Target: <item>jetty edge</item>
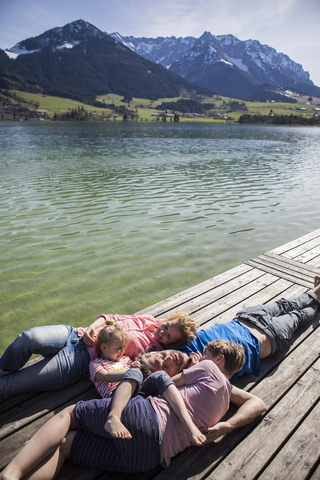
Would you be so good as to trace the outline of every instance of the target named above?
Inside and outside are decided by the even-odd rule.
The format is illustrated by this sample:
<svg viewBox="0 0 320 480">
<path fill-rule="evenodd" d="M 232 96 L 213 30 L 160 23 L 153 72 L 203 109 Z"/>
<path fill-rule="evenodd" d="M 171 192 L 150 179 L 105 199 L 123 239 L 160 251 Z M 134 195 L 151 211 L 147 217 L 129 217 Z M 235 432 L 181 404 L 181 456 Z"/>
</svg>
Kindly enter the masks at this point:
<svg viewBox="0 0 320 480">
<path fill-rule="evenodd" d="M 120 474 L 65 464 L 57 480 L 130 480 L 134 478 L 141 480 L 202 480 L 259 479 L 264 480 L 289 478 L 293 480 L 320 480 L 320 332 L 318 316 L 314 321 L 296 332 L 289 348 L 261 361 L 261 371 L 259 375 L 245 375 L 237 379 L 235 385 L 253 393 L 263 399 L 267 407 L 266 413 L 254 422 L 204 447 L 190 447 L 175 458 L 166 470 L 160 467 L 141 474 Z M 239 310 L 248 306 L 277 300 L 282 297 L 289 298 L 304 293 L 313 287 L 314 275 L 320 275 L 320 229 L 256 257 L 234 268 L 168 298 L 137 313 L 148 313 L 156 317 L 166 315 L 175 309 L 181 309 L 192 315 L 200 329 L 231 320 Z M 44 423 L 63 408 L 78 401 L 99 397 L 90 380 L 86 380 L 62 390 L 22 396 L 0 403 L 0 470 L 4 467 L 39 428 Z"/>
</svg>

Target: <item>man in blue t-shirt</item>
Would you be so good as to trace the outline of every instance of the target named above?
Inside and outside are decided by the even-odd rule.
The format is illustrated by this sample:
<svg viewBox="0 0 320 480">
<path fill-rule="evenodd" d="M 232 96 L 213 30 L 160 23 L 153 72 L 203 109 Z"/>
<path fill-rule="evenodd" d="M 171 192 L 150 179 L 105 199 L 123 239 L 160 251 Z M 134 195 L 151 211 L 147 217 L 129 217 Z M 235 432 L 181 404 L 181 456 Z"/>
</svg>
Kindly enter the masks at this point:
<svg viewBox="0 0 320 480">
<path fill-rule="evenodd" d="M 289 300 L 283 299 L 276 302 L 247 308 L 237 313 L 236 318 L 229 322 L 218 324 L 210 328 L 198 331 L 195 338 L 187 345 L 176 348 L 189 354 L 193 352 L 203 353 L 204 348 L 210 341 L 221 339 L 241 344 L 245 348 L 246 356 L 243 368 L 230 379 L 232 383 L 240 375 L 247 373 L 260 374 L 260 360 L 287 347 L 295 330 L 312 321 L 320 310 L 320 276 L 315 276 L 313 290 Z"/>
</svg>

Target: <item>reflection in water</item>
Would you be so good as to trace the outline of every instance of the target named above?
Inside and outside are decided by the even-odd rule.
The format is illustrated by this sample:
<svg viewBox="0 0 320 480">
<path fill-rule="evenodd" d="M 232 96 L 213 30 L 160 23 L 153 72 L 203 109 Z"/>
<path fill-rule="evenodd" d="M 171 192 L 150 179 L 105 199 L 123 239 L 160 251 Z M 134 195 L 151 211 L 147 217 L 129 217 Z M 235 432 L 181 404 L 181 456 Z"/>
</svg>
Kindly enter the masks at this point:
<svg viewBox="0 0 320 480">
<path fill-rule="evenodd" d="M 226 125 L 133 123 L 77 124 L 2 123 L 0 128 L 1 162 L 1 261 L 1 351 L 17 332 L 32 325 L 49 323 L 88 324 L 101 312 L 132 313 L 236 265 L 254 256 L 318 228 L 318 188 L 320 176 L 318 158 L 320 130 L 315 128 L 290 128 Z"/>
</svg>

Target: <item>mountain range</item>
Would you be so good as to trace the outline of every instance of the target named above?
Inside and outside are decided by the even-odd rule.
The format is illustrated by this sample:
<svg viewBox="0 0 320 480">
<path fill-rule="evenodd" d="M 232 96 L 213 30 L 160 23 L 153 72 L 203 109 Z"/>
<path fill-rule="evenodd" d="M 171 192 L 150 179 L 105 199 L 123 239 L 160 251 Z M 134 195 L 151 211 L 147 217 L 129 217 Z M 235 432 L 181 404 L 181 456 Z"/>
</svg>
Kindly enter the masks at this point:
<svg viewBox="0 0 320 480">
<path fill-rule="evenodd" d="M 117 33 L 107 34 L 85 21 L 79 20 L 61 27 L 57 27 L 45 32 L 41 35 L 24 40 L 4 52 L 0 49 L 0 88 L 18 88 L 93 102 L 97 96 L 108 93 L 152 99 L 194 94 L 218 94 L 241 99 L 290 101 L 288 90 L 313 96 L 320 96 L 320 88 L 314 85 L 309 76 L 302 66 L 294 62 L 287 56 L 266 45 L 262 45 L 256 40 L 241 41 L 232 35 L 215 36 L 206 31 L 200 38 L 190 37 L 181 38 L 171 37 L 146 38 L 124 37 Z"/>
<path fill-rule="evenodd" d="M 62 27 L 58 27 L 50 30 L 37 37 L 26 39 L 7 51 L 0 51 L 0 88 L 20 88 L 24 90 L 71 98 L 92 103 L 98 95 L 113 93 L 125 96 L 154 99 L 168 97 L 175 97 L 184 94 L 204 94 L 213 93 L 209 89 L 193 84 L 186 79 L 160 65 L 145 59 L 91 24 L 82 20 L 78 20 Z"/>
<path fill-rule="evenodd" d="M 147 38 L 123 37 L 118 33 L 109 34 L 115 39 L 145 58 L 162 65 L 198 85 L 210 88 L 225 96 L 253 100 L 275 99 L 274 95 L 276 90 L 282 91 L 291 90 L 309 95 L 319 96 L 320 90 L 310 79 L 309 73 L 304 71 L 303 67 L 292 60 L 286 55 L 278 52 L 274 49 L 255 40 L 242 41 L 232 35 L 223 35 L 215 36 L 208 32 L 204 32 L 200 38 L 191 37 L 169 37 Z"/>
</svg>

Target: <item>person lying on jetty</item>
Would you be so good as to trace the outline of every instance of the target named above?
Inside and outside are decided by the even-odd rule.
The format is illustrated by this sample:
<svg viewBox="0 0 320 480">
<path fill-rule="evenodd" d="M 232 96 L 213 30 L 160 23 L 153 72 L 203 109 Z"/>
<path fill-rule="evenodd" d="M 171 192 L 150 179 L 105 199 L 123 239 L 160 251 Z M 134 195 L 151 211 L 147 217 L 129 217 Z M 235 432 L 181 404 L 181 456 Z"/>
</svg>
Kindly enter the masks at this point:
<svg viewBox="0 0 320 480">
<path fill-rule="evenodd" d="M 129 337 L 129 342 L 125 348 L 125 354 L 133 360 L 148 347 L 152 346 L 158 350 L 187 343 L 194 337 L 196 330 L 196 324 L 188 315 L 182 312 L 174 312 L 166 319 L 157 319 L 149 315 L 99 315 L 96 321 L 87 328 L 76 328 L 66 325 L 41 326 L 32 328 L 20 334 L 6 350 L 0 359 L 0 402 L 18 395 L 51 390 L 57 390 L 79 382 L 89 376 L 89 361 L 97 357 L 97 337 L 101 329 L 106 325 L 106 321 L 112 320 L 121 324 Z M 30 358 L 32 354 L 40 354 L 45 358 L 25 368 L 22 368 Z M 114 380 L 110 377 L 110 382 Z"/>
<path fill-rule="evenodd" d="M 124 355 L 125 347 L 129 342 L 129 338 L 127 334 L 123 329 L 120 323 L 115 323 L 114 320 L 107 320 L 106 325 L 99 333 L 97 339 L 97 349 L 98 357 L 90 361 L 89 368 L 90 378 L 96 389 L 103 399 L 111 396 L 117 387 L 125 372 L 131 368 L 141 368 L 139 361 L 132 361 L 129 356 Z"/>
<path fill-rule="evenodd" d="M 230 385 L 229 379 L 244 361 L 244 351 L 230 342 L 213 342 L 212 348 L 208 349 L 199 363 L 185 370 L 172 380 L 165 372 L 160 372 L 160 378 L 147 378 L 154 384 L 159 381 L 156 394 L 163 393 L 160 397 L 138 395 L 127 401 L 142 379 L 141 372 L 137 369 L 130 369 L 126 375 L 135 371 L 138 378 L 130 378 L 120 383 L 113 399 L 96 399 L 70 406 L 54 416 L 37 432 L 3 471 L 0 475 L 1 480 L 17 480 L 23 478 L 31 480 L 49 480 L 56 476 L 66 461 L 73 464 L 111 471 L 134 473 L 146 471 L 159 465 L 167 467 L 174 456 L 192 444 L 199 445 L 212 441 L 210 429 L 228 410 L 230 401 L 240 408 L 233 417 L 233 430 L 251 422 L 266 410 L 265 403 L 256 396 Z M 113 405 L 119 401 L 122 410 L 122 403 L 127 403 L 122 414 L 123 425 L 130 434 L 124 433 L 107 421 Z M 180 406 L 178 393 L 182 396 L 184 406 Z M 190 424 L 190 415 L 195 425 Z M 167 395 L 171 391 L 171 400 Z"/>
<path fill-rule="evenodd" d="M 275 302 L 246 308 L 238 312 L 233 320 L 226 323 L 218 324 L 210 328 L 198 331 L 195 338 L 188 344 L 177 348 L 189 355 L 193 352 L 202 354 L 205 346 L 211 341 L 217 339 L 222 339 L 241 344 L 245 348 L 246 356 L 244 367 L 231 378 L 232 384 L 239 375 L 247 373 L 260 374 L 260 360 L 288 347 L 294 332 L 299 328 L 311 322 L 320 311 L 320 276 L 315 276 L 313 290 L 291 299 L 287 300 L 283 298 Z"/>
</svg>

